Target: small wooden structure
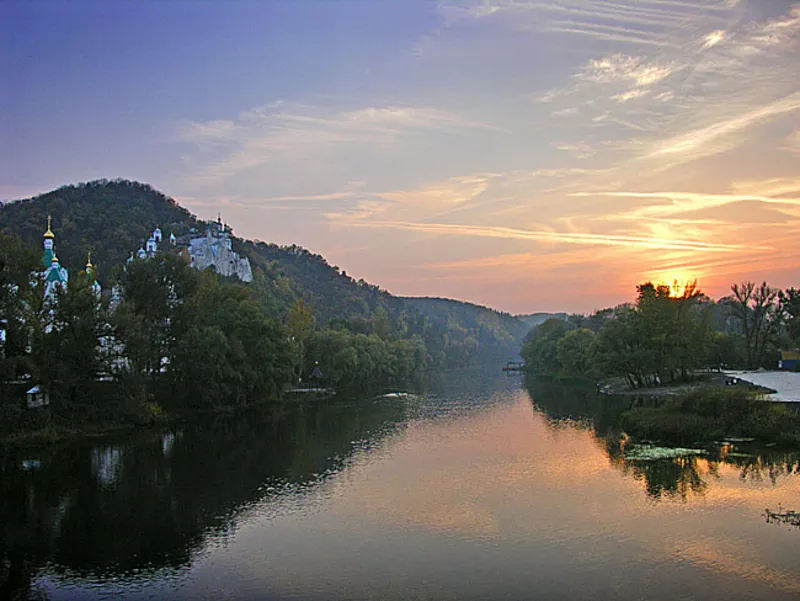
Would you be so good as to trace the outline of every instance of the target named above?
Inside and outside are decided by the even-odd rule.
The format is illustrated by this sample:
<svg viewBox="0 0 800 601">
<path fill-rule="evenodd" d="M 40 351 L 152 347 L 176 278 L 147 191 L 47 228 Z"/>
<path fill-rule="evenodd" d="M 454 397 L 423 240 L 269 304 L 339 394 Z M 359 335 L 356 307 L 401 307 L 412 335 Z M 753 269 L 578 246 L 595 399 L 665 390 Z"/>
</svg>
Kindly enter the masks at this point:
<svg viewBox="0 0 800 601">
<path fill-rule="evenodd" d="M 45 391 L 40 385 L 35 385 L 27 391 L 26 395 L 27 399 L 27 407 L 30 409 L 40 408 L 49 406 L 50 402 L 50 397 L 49 392 Z"/>
</svg>

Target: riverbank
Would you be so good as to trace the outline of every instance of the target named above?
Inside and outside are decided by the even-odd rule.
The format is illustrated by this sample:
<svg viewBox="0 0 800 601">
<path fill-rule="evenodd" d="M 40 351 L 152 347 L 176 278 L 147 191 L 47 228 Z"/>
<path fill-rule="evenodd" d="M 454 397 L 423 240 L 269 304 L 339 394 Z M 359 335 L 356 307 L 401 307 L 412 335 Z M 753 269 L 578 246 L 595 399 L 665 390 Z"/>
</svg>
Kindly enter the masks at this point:
<svg viewBox="0 0 800 601">
<path fill-rule="evenodd" d="M 721 388 L 728 389 L 732 388 L 748 390 L 763 395 L 770 395 L 778 392 L 773 388 L 755 379 L 743 377 L 738 375 L 751 372 L 705 372 L 696 375 L 692 381 L 645 388 L 631 388 L 623 378 L 613 378 L 597 383 L 598 392 L 608 395 L 656 398 L 665 399 L 687 394 L 693 391 L 711 388 Z"/>
<path fill-rule="evenodd" d="M 767 399 L 780 402 L 795 403 L 800 403 L 800 373 L 784 371 L 773 371 L 757 370 L 755 371 L 728 371 L 724 372 L 727 377 L 745 381 L 767 390 Z"/>
<path fill-rule="evenodd" d="M 713 386 L 700 387 L 666 398 L 655 407 L 636 406 L 620 415 L 620 426 L 626 434 L 640 440 L 657 441 L 669 444 L 705 444 L 733 438 L 751 438 L 762 443 L 796 447 L 800 446 L 800 413 L 793 407 L 780 403 L 765 401 L 760 393 L 753 389 L 734 385 L 726 388 Z"/>
</svg>

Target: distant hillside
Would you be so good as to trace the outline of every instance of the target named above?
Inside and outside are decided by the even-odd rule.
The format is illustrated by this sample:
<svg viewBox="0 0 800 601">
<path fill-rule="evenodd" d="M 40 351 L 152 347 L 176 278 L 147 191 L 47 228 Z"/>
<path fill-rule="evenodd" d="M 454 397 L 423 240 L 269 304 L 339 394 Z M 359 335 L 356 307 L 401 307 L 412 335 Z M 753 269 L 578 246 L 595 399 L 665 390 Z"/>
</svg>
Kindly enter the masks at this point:
<svg viewBox="0 0 800 601">
<path fill-rule="evenodd" d="M 513 353 L 529 326 L 510 315 L 468 303 L 436 298 L 399 298 L 363 280 L 355 280 L 337 267 L 332 266 L 321 256 L 296 245 L 286 246 L 234 238 L 234 250 L 250 259 L 254 273 L 253 287 L 276 317 L 281 318 L 301 298 L 311 305 L 318 327 L 332 323 L 359 332 L 370 332 L 376 319 L 388 314 L 393 333 L 399 337 L 423 336 L 433 356 L 447 355 L 447 363 L 461 364 L 496 345 L 501 353 Z M 186 234 L 193 228 L 203 231 L 206 224 L 167 196 L 145 184 L 123 180 L 99 180 L 60 188 L 33 198 L 8 202 L 0 206 L 0 233 L 13 234 L 28 244 L 40 249 L 48 215 L 52 215 L 57 253 L 63 265 L 74 271 L 83 269 L 89 249 L 99 270 L 101 283 L 107 286 L 109 276 L 124 263 L 132 251 L 140 247 L 157 225 L 165 236 Z"/>
<path fill-rule="evenodd" d="M 525 323 L 530 328 L 537 326 L 551 318 L 556 318 L 565 320 L 569 317 L 567 313 L 552 313 L 541 312 L 525 315 L 517 315 L 515 318 Z"/>
<path fill-rule="evenodd" d="M 296 293 L 312 305 L 318 322 L 324 324 L 337 319 L 369 318 L 381 305 L 389 314 L 396 314 L 403 309 L 402 301 L 387 292 L 362 280 L 355 280 L 337 267 L 332 266 L 321 256 L 296 245 L 284 246 L 262 242 L 239 242 L 237 250 L 245 256 L 249 257 L 254 268 L 259 267 L 271 280 L 287 279 Z"/>
<path fill-rule="evenodd" d="M 476 304 L 451 299 L 435 297 L 399 297 L 407 307 L 411 307 L 425 315 L 433 322 L 445 322 L 449 319 L 479 327 L 509 334 L 513 339 L 521 339 L 527 332 L 528 328 L 526 323 L 510 314 L 502 312 Z"/>
<path fill-rule="evenodd" d="M 508 359 L 517 356 L 521 340 L 530 329 L 528 325 L 512 315 L 474 304 L 445 298 L 425 297 L 401 297 L 405 306 L 424 315 L 431 329 L 439 333 L 444 344 L 461 344 L 465 349 L 475 345 L 482 348 L 496 347 L 496 359 Z"/>
</svg>

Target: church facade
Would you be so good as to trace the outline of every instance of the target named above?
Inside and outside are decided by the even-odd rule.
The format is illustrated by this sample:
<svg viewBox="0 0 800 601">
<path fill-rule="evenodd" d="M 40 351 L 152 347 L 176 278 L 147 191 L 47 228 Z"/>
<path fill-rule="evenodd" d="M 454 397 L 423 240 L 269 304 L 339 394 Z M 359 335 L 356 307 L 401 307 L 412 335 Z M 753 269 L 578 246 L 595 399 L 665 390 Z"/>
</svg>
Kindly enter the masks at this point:
<svg viewBox="0 0 800 601">
<path fill-rule="evenodd" d="M 245 282 L 251 282 L 253 278 L 252 270 L 249 260 L 245 257 L 240 257 L 232 248 L 231 232 L 229 227 L 220 220 L 209 225 L 205 236 L 193 238 L 189 241 L 189 250 L 191 266 L 201 270 L 213 267 L 218 274 L 230 277 L 236 277 Z"/>
<path fill-rule="evenodd" d="M 252 269 L 248 258 L 242 257 L 232 249 L 232 232 L 228 225 L 223 224 L 220 217 L 216 222 L 212 222 L 208 227 L 205 236 L 190 237 L 187 242 L 183 237 L 180 245 L 174 234 L 170 234 L 168 241 L 169 245 L 175 247 L 186 247 L 190 266 L 201 271 L 212 267 L 220 275 L 231 277 L 236 277 L 244 282 L 251 282 L 253 278 Z M 136 258 L 144 260 L 154 257 L 161 247 L 163 239 L 163 234 L 160 228 L 156 227 L 152 234 L 144 244 L 127 259 L 129 263 Z"/>
</svg>

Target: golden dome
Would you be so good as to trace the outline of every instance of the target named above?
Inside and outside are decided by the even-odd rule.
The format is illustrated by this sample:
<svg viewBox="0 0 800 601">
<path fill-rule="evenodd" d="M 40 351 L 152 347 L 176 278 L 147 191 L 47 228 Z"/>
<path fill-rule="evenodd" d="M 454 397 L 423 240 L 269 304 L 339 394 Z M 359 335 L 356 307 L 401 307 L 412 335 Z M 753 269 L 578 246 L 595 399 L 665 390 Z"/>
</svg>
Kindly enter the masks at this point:
<svg viewBox="0 0 800 601">
<path fill-rule="evenodd" d="M 87 272 L 92 269 L 93 269 L 93 265 L 91 261 L 91 251 L 89 251 L 88 254 L 87 262 L 86 267 Z"/>
<path fill-rule="evenodd" d="M 55 236 L 51 229 L 51 216 L 48 216 L 47 221 L 48 221 L 47 230 L 44 235 L 44 238 L 48 239 L 52 239 L 56 237 Z"/>
</svg>

